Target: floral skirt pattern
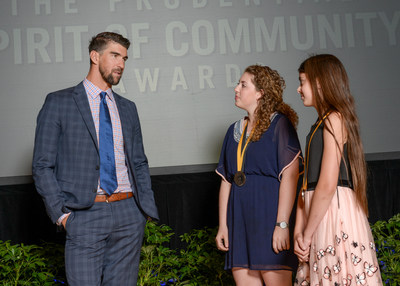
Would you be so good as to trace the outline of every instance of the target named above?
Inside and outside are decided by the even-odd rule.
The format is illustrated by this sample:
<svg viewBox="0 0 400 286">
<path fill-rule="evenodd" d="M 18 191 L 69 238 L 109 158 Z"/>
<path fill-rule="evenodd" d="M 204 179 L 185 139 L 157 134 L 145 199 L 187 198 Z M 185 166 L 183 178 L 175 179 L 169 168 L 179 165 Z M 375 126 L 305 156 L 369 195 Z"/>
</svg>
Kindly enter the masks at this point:
<svg viewBox="0 0 400 286">
<path fill-rule="evenodd" d="M 367 285 L 371 286 L 382 285 L 381 277 L 376 255 L 375 245 L 367 218 L 363 211 L 358 206 L 356 200 L 355 192 L 348 188 L 344 187 L 337 187 L 337 191 L 334 196 L 327 212 L 312 237 L 309 262 L 307 263 L 300 263 L 296 276 L 295 285 L 308 285 L 312 286 L 321 285 L 332 285 L 336 286 L 349 285 Z M 309 191 L 305 193 L 305 207 L 307 213 L 310 208 L 310 204 L 314 191 Z"/>
</svg>

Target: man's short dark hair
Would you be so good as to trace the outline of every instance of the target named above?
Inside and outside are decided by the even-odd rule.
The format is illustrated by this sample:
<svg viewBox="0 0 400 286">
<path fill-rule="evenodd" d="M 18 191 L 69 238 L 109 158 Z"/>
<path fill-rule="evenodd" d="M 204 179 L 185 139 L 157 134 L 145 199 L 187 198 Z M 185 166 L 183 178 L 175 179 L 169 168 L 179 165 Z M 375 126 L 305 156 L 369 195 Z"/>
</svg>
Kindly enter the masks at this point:
<svg viewBox="0 0 400 286">
<path fill-rule="evenodd" d="M 89 44 L 89 53 L 93 50 L 97 52 L 101 52 L 102 50 L 106 48 L 107 44 L 112 41 L 121 45 L 127 49 L 128 49 L 130 45 L 130 41 L 128 39 L 117 33 L 111 32 L 102 32 L 93 37 L 92 38 Z"/>
</svg>

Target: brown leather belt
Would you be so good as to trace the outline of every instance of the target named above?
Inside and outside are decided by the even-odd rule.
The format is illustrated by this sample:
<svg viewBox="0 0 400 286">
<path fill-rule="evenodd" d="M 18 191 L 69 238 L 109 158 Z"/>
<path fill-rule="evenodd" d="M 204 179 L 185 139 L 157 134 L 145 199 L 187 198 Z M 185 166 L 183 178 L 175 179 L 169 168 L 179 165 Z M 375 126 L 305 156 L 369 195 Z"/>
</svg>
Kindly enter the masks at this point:
<svg viewBox="0 0 400 286">
<path fill-rule="evenodd" d="M 108 203 L 122 200 L 127 199 L 133 197 L 133 193 L 131 192 L 127 192 L 123 193 L 115 193 L 110 196 L 108 195 L 96 195 L 95 200 L 95 202 L 106 202 Z"/>
</svg>

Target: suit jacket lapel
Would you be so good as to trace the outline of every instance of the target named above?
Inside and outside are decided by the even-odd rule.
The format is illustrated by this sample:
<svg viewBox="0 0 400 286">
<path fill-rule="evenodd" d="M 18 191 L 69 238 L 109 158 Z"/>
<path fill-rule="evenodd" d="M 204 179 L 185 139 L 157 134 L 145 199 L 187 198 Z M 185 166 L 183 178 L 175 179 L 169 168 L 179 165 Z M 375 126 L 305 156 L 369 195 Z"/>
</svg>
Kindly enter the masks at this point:
<svg viewBox="0 0 400 286">
<path fill-rule="evenodd" d="M 129 130 L 128 126 L 132 125 L 131 114 L 126 105 L 122 104 L 120 97 L 115 93 L 113 93 L 115 101 L 117 106 L 120 119 L 124 142 L 124 148 L 126 161 L 128 168 L 128 172 L 131 184 L 133 189 L 137 189 L 135 180 L 134 167 L 132 164 L 132 159 L 131 161 L 132 155 L 130 151 L 132 149 L 126 147 L 129 146 L 132 144 L 132 139 L 131 135 L 128 135 Z M 139 197 L 136 193 L 135 198 Z"/>
<path fill-rule="evenodd" d="M 76 86 L 74 92 L 75 92 L 73 96 L 78 108 L 85 123 L 98 151 L 98 142 L 94 123 L 92 115 L 87 97 L 86 91 L 84 87 L 82 82 Z"/>
</svg>

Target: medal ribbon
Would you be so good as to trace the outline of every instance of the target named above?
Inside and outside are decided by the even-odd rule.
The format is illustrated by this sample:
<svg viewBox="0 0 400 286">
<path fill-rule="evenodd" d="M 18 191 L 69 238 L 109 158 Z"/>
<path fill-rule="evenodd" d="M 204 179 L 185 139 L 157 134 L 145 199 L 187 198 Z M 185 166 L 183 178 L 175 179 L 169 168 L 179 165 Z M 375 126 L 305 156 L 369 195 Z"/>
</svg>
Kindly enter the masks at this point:
<svg viewBox="0 0 400 286">
<path fill-rule="evenodd" d="M 324 120 L 329 114 L 331 112 L 328 112 L 328 113 L 324 115 L 322 119 L 318 121 L 318 123 L 316 127 L 313 131 L 310 137 L 310 139 L 308 143 L 307 152 L 305 163 L 305 168 L 303 176 L 302 196 L 304 199 L 305 192 L 307 188 L 307 184 L 308 168 L 309 159 L 310 145 L 313 137 L 315 133 Z"/>
<path fill-rule="evenodd" d="M 247 126 L 248 122 L 246 120 L 246 124 L 244 128 L 238 145 L 237 152 L 237 170 L 238 172 L 242 170 L 244 158 L 244 156 L 246 149 L 254 131 L 254 127 L 250 135 L 247 139 L 243 148 L 242 147 L 245 135 L 247 132 Z"/>
</svg>

